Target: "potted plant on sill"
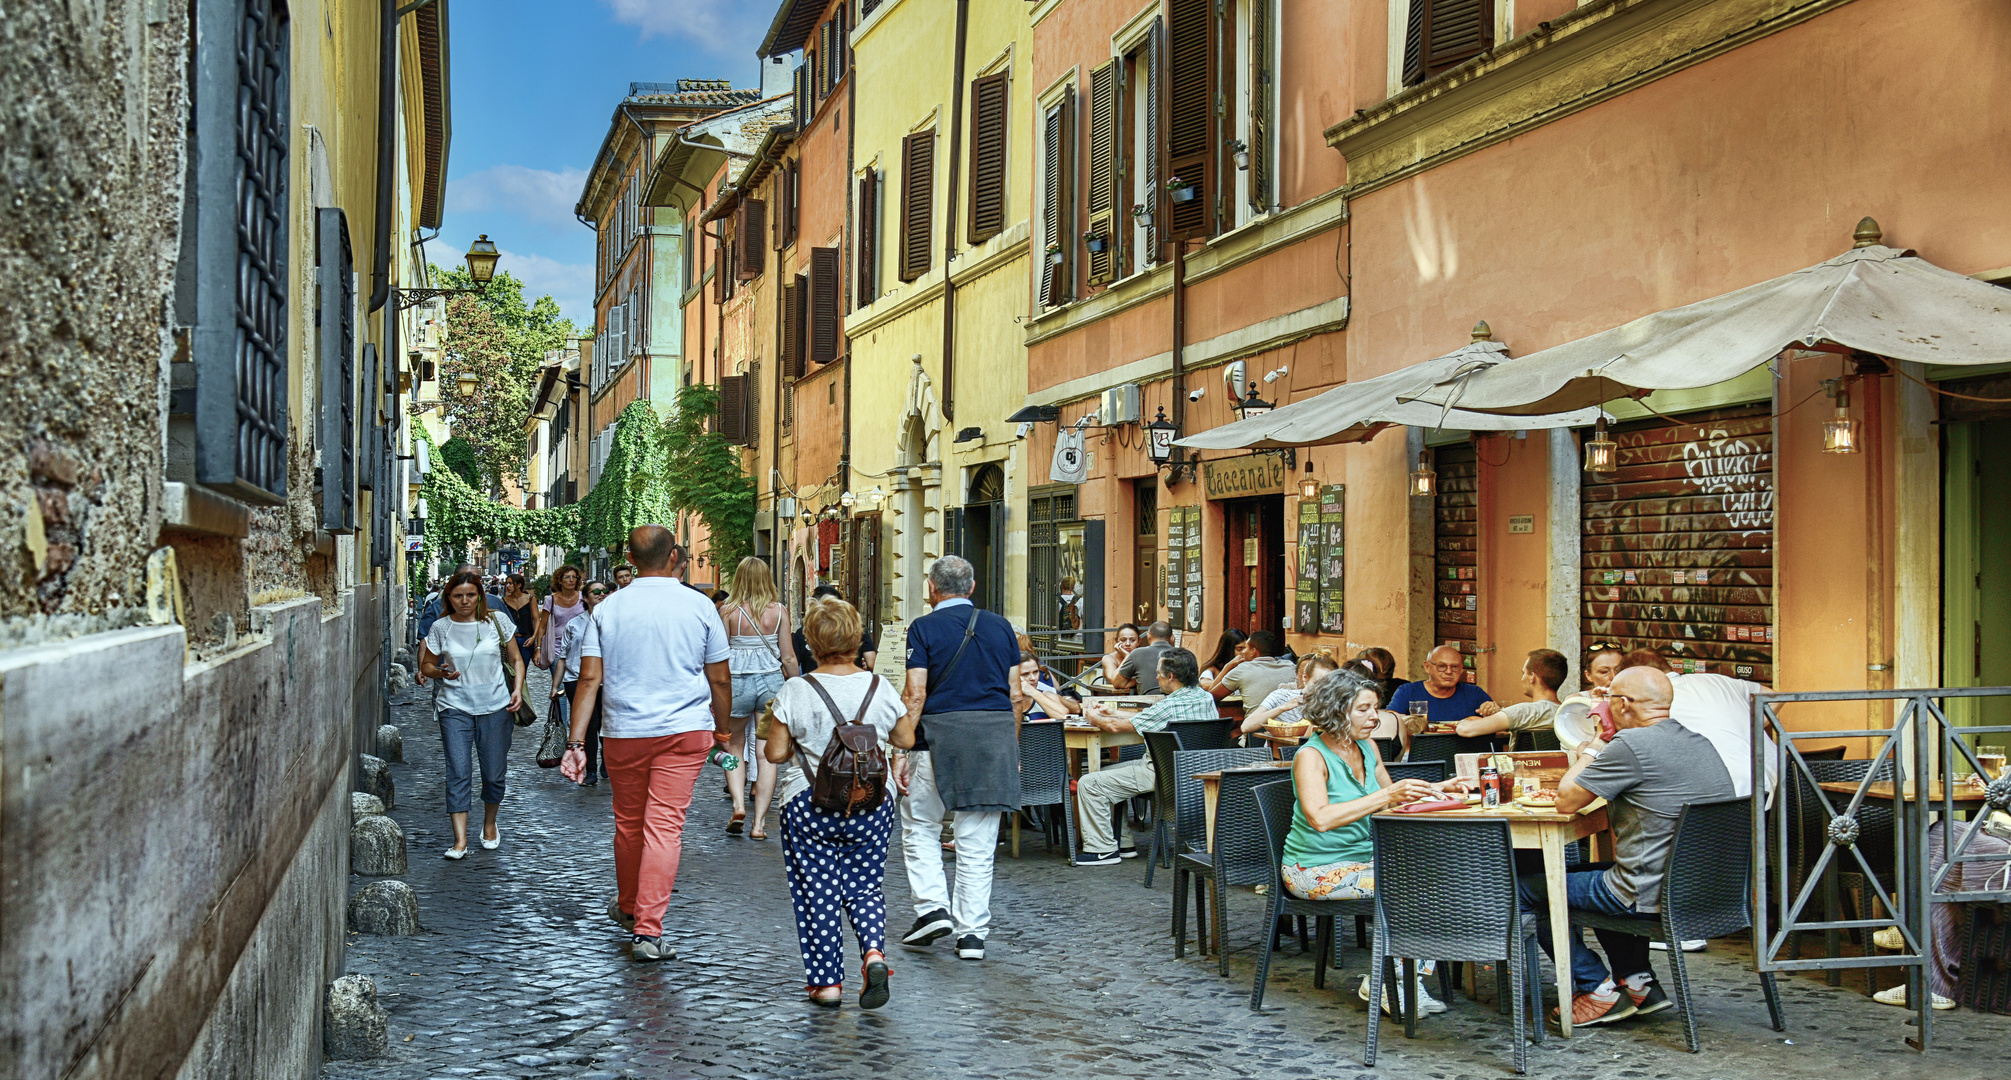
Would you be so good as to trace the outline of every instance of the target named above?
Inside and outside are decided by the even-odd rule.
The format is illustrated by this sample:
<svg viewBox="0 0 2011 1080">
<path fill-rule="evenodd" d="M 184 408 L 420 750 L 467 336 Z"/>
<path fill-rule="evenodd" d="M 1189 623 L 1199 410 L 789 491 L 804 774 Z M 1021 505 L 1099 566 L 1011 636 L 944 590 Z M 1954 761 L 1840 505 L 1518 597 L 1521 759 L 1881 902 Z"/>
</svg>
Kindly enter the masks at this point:
<svg viewBox="0 0 2011 1080">
<path fill-rule="evenodd" d="M 1106 237 L 1101 234 L 1091 231 L 1087 231 L 1082 234 L 1082 239 L 1086 250 L 1092 254 L 1099 254 L 1107 250 L 1108 242 Z"/>
<path fill-rule="evenodd" d="M 1169 179 L 1166 184 L 1166 189 L 1172 201 L 1177 203 L 1181 203 L 1193 201 L 1199 197 L 1199 185 L 1186 181 L 1176 176 Z"/>
<path fill-rule="evenodd" d="M 1059 242 L 1049 242 L 1045 250 L 1046 257 L 1051 264 L 1059 266 L 1063 261 L 1063 249 Z"/>
<path fill-rule="evenodd" d="M 1142 228 L 1151 228 L 1153 223 L 1153 213 L 1149 206 L 1142 204 L 1135 204 L 1130 208 L 1130 213 L 1136 223 Z"/>
</svg>

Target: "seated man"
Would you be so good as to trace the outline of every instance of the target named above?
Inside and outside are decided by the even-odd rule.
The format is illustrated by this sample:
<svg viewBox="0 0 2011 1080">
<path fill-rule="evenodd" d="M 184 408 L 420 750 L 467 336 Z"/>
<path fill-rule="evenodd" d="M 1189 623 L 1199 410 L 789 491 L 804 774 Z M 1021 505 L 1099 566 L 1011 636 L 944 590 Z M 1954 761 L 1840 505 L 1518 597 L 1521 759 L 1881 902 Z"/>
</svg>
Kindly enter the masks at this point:
<svg viewBox="0 0 2011 1080">
<path fill-rule="evenodd" d="M 1522 667 L 1521 682 L 1524 696 L 1529 700 L 1505 707 L 1491 701 L 1480 706 L 1475 716 L 1458 722 L 1456 733 L 1463 737 L 1474 737 L 1509 732 L 1509 750 L 1524 749 L 1518 746 L 1516 732 L 1550 729 L 1559 703 L 1558 692 L 1568 674 L 1568 662 L 1562 653 L 1548 649 L 1537 649 L 1528 654 Z"/>
<path fill-rule="evenodd" d="M 1765 684 L 1702 672 L 1683 674 L 1669 672 L 1668 663 L 1660 654 L 1645 649 L 1629 653 L 1623 665 L 1651 667 L 1667 673 L 1674 690 L 1670 718 L 1709 740 L 1730 773 L 1737 795 L 1743 797 L 1752 794 L 1752 697 L 1770 690 Z M 1773 754 L 1765 757 L 1767 791 L 1770 798 L 1778 779 Z"/>
<path fill-rule="evenodd" d="M 1282 724 L 1300 723 L 1303 718 L 1302 701 L 1307 690 L 1322 678 L 1340 668 L 1340 663 L 1328 654 L 1315 652 L 1302 657 L 1297 664 L 1298 677 L 1295 683 L 1279 688 L 1266 697 L 1256 709 L 1248 711 L 1239 729 L 1243 735 L 1258 731 L 1272 720 Z"/>
<path fill-rule="evenodd" d="M 1428 722 L 1432 724 L 1453 724 L 1479 714 L 1480 708 L 1493 699 L 1476 684 L 1464 682 L 1465 670 L 1463 656 L 1455 645 L 1442 645 L 1428 654 L 1426 664 L 1427 676 L 1424 680 L 1405 684 L 1394 693 L 1385 707 L 1401 715 L 1409 715 L 1413 701 L 1422 701 L 1428 706 Z"/>
<path fill-rule="evenodd" d="M 1668 720 L 1675 692 L 1666 674 L 1650 667 L 1625 669 L 1612 683 L 1613 718 L 1619 731 L 1610 743 L 1596 738 L 1581 748 L 1579 759 L 1560 781 L 1556 809 L 1565 814 L 1578 813 L 1597 798 L 1607 799 L 1617 861 L 1568 872 L 1566 893 L 1568 906 L 1606 914 L 1656 914 L 1678 816 L 1685 805 L 1733 797 L 1732 778 L 1707 738 Z M 1597 929 L 1596 934 L 1611 964 L 1610 971 L 1575 933 L 1570 944 L 1574 994 L 1571 1005 L 1573 1025 L 1598 1024 L 1668 1008 L 1671 1002 L 1652 976 L 1647 937 Z M 1555 958 L 1555 946 L 1550 940 L 1545 879 L 1539 875 L 1519 878 L 1520 910 L 1537 914 L 1540 944 Z"/>
<path fill-rule="evenodd" d="M 1291 683 L 1296 677 L 1294 661 L 1283 656 L 1277 633 L 1261 629 L 1251 634 L 1237 650 L 1236 658 L 1227 664 L 1213 683 L 1204 687 L 1217 701 L 1232 694 L 1240 694 L 1246 709 L 1260 705 L 1272 692 Z"/>
<path fill-rule="evenodd" d="M 1142 694 L 1156 694 L 1160 692 L 1154 678 L 1158 661 L 1164 652 L 1172 648 L 1172 629 L 1166 621 L 1156 621 L 1147 626 L 1145 643 L 1135 648 L 1112 670 L 1106 674 L 1111 685 L 1121 690 L 1133 690 Z"/>
<path fill-rule="evenodd" d="M 1076 787 L 1083 851 L 1074 858 L 1076 866 L 1106 866 L 1137 855 L 1128 820 L 1123 823 L 1122 845 L 1111 833 L 1113 808 L 1135 796 L 1154 791 L 1157 777 L 1149 755 L 1137 760 L 1083 774 Z M 1092 702 L 1085 707 L 1086 720 L 1100 730 L 1112 733 L 1143 733 L 1163 730 L 1170 721 L 1218 719 L 1214 698 L 1198 687 L 1199 664 L 1191 650 L 1170 647 L 1159 658 L 1156 679 L 1165 698 L 1126 718 L 1109 705 Z"/>
</svg>

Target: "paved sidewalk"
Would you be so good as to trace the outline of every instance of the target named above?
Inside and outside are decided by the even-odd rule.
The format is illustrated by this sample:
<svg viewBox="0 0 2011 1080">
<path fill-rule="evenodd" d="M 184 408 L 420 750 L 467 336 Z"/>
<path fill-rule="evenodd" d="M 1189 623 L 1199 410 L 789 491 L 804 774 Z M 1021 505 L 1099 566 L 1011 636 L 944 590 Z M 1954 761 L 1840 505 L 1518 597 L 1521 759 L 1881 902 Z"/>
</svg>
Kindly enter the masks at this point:
<svg viewBox="0 0 2011 1080">
<path fill-rule="evenodd" d="M 1513 1076 L 1507 1024 L 1490 1003 L 1456 998 L 1448 1013 L 1423 1020 L 1417 1041 L 1386 1024 L 1375 1069 L 1361 1065 L 1366 1011 L 1354 994 L 1367 953 L 1350 948 L 1324 991 L 1311 987 L 1312 963 L 1291 944 L 1277 956 L 1263 1014 L 1247 1008 L 1263 901 L 1240 889 L 1230 901 L 1231 978 L 1192 952 L 1175 962 L 1168 937 L 1171 874 L 1145 891 L 1138 860 L 1112 868 L 1070 869 L 1029 834 L 1020 861 L 1001 856 L 987 961 L 960 962 L 944 941 L 926 952 L 893 949 L 893 1001 L 878 1013 L 856 1009 L 856 976 L 845 1008 L 829 1012 L 806 1004 L 779 844 L 727 837 L 718 769 L 702 774 L 665 935 L 681 958 L 651 966 L 630 961 L 625 938 L 602 914 L 613 885 L 608 787 L 576 788 L 534 763 L 537 727 L 518 732 L 501 823 L 502 848 L 447 863 L 438 733 L 417 690 L 395 707 L 408 763 L 393 768 L 425 933 L 415 938 L 351 937 L 349 971 L 374 976 L 391 1018 L 392 1055 L 386 1060 L 327 1064 L 328 1080 L 429 1080 L 433 1078 L 798 1077 L 1353 1077 L 1454 1078 Z M 1705 1052 L 1686 1053 L 1676 1011 L 1530 1046 L 1530 1076 L 1692 1080 L 1745 1077 L 1839 1079 L 1910 1074 L 1950 1080 L 2002 1077 L 2011 1018 L 1957 1012 L 1938 1014 L 1936 1051 L 1924 1058 L 1904 1046 L 1906 1012 L 1869 1002 L 1859 984 L 1836 990 L 1810 978 L 1783 980 L 1789 1031 L 1775 1034 L 1740 944 L 1723 941 L 1692 957 Z M 901 932 L 914 917 L 896 844 L 888 882 L 891 931 Z"/>
</svg>

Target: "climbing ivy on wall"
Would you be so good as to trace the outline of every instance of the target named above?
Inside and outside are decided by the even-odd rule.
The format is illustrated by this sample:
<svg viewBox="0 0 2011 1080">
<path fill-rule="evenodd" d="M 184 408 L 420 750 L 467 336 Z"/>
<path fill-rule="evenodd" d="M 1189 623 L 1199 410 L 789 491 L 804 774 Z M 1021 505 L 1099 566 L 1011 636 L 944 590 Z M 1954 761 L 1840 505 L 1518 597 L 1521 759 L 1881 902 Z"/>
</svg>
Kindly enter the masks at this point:
<svg viewBox="0 0 2011 1080">
<path fill-rule="evenodd" d="M 752 553 L 757 490 L 754 480 L 742 472 L 740 447 L 708 428 L 719 407 L 719 392 L 711 386 L 695 385 L 680 389 L 672 415 L 661 425 L 657 442 L 665 470 L 665 493 L 672 508 L 695 515 L 708 527 L 710 538 L 709 554 L 720 581 L 726 581 L 741 559 Z"/>
</svg>

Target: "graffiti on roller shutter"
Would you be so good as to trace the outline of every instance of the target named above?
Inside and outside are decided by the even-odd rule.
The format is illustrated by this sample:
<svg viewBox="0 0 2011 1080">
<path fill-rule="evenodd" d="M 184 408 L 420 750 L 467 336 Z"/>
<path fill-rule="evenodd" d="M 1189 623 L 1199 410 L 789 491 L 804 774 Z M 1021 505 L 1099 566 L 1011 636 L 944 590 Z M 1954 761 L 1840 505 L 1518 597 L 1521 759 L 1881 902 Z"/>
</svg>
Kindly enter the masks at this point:
<svg viewBox="0 0 2011 1080">
<path fill-rule="evenodd" d="M 1687 442 L 1682 447 L 1685 472 L 1697 482 L 1698 493 L 1720 496 L 1728 525 L 1733 529 L 1770 532 L 1773 524 L 1773 493 L 1770 485 L 1756 486 L 1753 479 L 1771 459 L 1763 447 L 1745 439 L 1720 437 L 1707 442 Z"/>
</svg>

